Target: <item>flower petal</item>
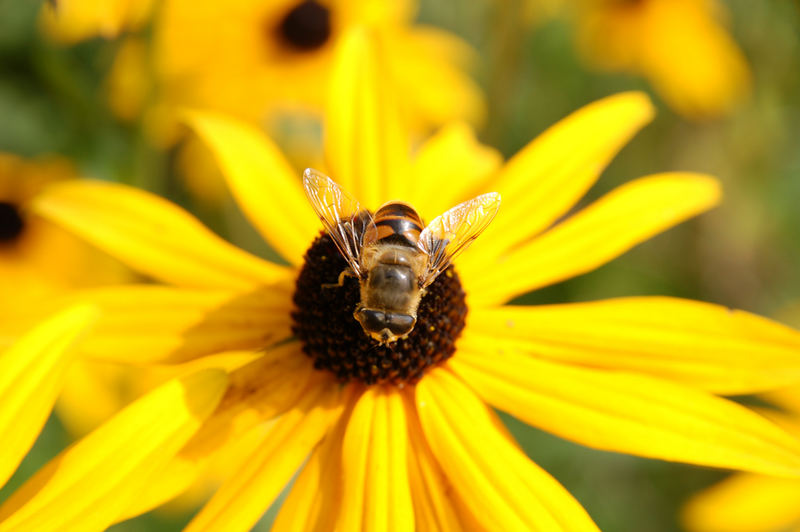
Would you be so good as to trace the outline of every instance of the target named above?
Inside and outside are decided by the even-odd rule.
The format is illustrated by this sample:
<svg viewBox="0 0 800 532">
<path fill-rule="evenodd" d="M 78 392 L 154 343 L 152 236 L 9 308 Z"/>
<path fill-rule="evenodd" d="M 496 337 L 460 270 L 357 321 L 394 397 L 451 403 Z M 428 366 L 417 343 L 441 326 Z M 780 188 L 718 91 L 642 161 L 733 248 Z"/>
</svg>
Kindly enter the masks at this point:
<svg viewBox="0 0 800 532">
<path fill-rule="evenodd" d="M 201 111 L 194 111 L 188 114 L 189 123 L 214 152 L 232 193 L 248 218 L 274 249 L 294 265 L 302 264 L 304 251 L 320 231 L 320 225 L 302 191 L 300 173 L 293 169 L 277 147 L 262 133 L 250 125 L 218 113 Z"/>
<path fill-rule="evenodd" d="M 506 201 L 487 232 L 492 252 L 487 259 L 503 254 L 514 245 L 528 240 L 545 229 L 570 210 L 594 183 L 608 163 L 639 129 L 652 120 L 655 110 L 646 94 L 638 92 L 627 92 L 608 97 L 581 108 L 545 131 L 509 160 L 500 175 L 487 185 L 492 190 L 499 192 Z"/>
<path fill-rule="evenodd" d="M 373 386 L 366 389 L 354 407 L 345 431 L 342 451 L 343 499 L 346 503 L 340 508 L 339 525 L 342 530 L 355 531 L 414 530 L 414 516 L 406 465 L 407 437 L 405 412 L 402 397 L 395 388 Z"/>
<path fill-rule="evenodd" d="M 479 189 L 502 164 L 502 157 L 498 151 L 478 142 L 471 128 L 464 123 L 454 122 L 443 127 L 422 145 L 413 162 L 409 176 L 405 178 L 408 182 L 408 196 L 403 199 L 410 202 L 426 220 L 431 220 L 457 204 L 470 199 L 466 194 Z"/>
<path fill-rule="evenodd" d="M 343 412 L 336 424 L 328 433 L 303 467 L 286 499 L 280 509 L 272 528 L 274 532 L 295 531 L 323 531 L 331 528 L 331 523 L 336 523 L 342 505 L 341 501 L 343 497 L 342 450 L 345 431 L 353 408 L 362 391 L 361 385 L 351 384 L 345 388 L 343 395 Z"/>
<path fill-rule="evenodd" d="M 414 506 L 414 513 L 417 530 L 435 532 L 445 530 L 480 530 L 480 524 L 473 516 L 468 506 L 461 501 L 452 484 L 438 463 L 424 437 L 424 433 L 417 417 L 415 407 L 412 402 L 406 401 L 411 451 L 408 455 L 409 479 Z"/>
<path fill-rule="evenodd" d="M 345 424 L 341 418 L 336 427 L 327 435 L 318 448 L 314 450 L 295 481 L 286 499 L 280 509 L 271 530 L 275 532 L 297 532 L 330 529 L 330 524 L 336 522 L 341 504 L 341 453 Z"/>
<path fill-rule="evenodd" d="M 197 460 L 193 460 L 177 455 L 170 460 L 163 469 L 158 470 L 144 484 L 134 499 L 114 518 L 113 522 L 120 522 L 135 517 L 153 509 L 177 497 L 190 489 L 193 484 L 197 481 L 206 463 Z"/>
<path fill-rule="evenodd" d="M 704 491 L 690 499 L 683 511 L 682 520 L 687 530 L 701 532 L 756 532 L 790 530 L 795 530 L 800 518 L 800 480 L 741 473 L 734 475 Z"/>
<path fill-rule="evenodd" d="M 296 342 L 270 350 L 257 359 L 230 372 L 228 389 L 214 412 L 179 452 L 165 467 L 152 475 L 153 480 L 141 489 L 136 500 L 118 517 L 118 521 L 146 512 L 177 497 L 192 487 L 202 491 L 197 485 L 212 474 L 216 484 L 228 475 L 222 473 L 234 470 L 240 466 L 242 459 L 269 437 L 265 423 L 296 406 L 305 395 L 315 388 L 327 384 L 324 376 L 317 378 L 310 362 L 301 352 Z"/>
<path fill-rule="evenodd" d="M 0 507 L 1 530 L 102 530 L 109 526 L 121 511 L 134 499 L 153 472 L 164 466 L 197 429 L 219 402 L 227 383 L 225 372 L 209 369 L 170 381 L 127 407 L 106 423 L 52 460 L 31 478 Z"/>
<path fill-rule="evenodd" d="M 484 400 L 530 424 L 590 447 L 661 459 L 787 476 L 800 474 L 800 444 L 768 421 L 736 403 L 690 388 L 647 376 L 620 372 L 613 372 L 556 364 L 513 352 L 491 355 L 462 349 L 450 362 L 452 369 L 473 387 Z"/>
<path fill-rule="evenodd" d="M 501 423 L 470 389 L 445 369 L 438 368 L 428 372 L 416 387 L 416 403 L 423 431 L 433 453 L 458 494 L 469 506 L 485 528 L 493 530 L 580 531 L 594 531 L 598 530 L 585 511 L 556 481 L 527 458 L 498 428 Z"/>
<path fill-rule="evenodd" d="M 289 310 L 291 287 L 287 282 L 281 284 L 238 292 L 185 289 L 155 286 L 130 286 L 102 289 L 88 292 L 78 297 L 95 303 L 105 311 L 96 329 L 82 344 L 83 353 L 99 359 L 109 359 L 132 363 L 175 363 L 225 351 L 245 349 L 261 349 L 291 336 Z"/>
<path fill-rule="evenodd" d="M 50 414 L 63 382 L 71 357 L 65 355 L 76 339 L 97 316 L 97 310 L 90 306 L 82 305 L 71 308 L 56 315 L 30 331 L 9 349 L 0 354 L 0 433 L 3 441 L 0 456 L 0 486 L 4 485 L 33 444 Z"/>
<path fill-rule="evenodd" d="M 487 354 L 503 347 L 562 362 L 598 368 L 639 372 L 681 382 L 719 394 L 747 394 L 780 387 L 800 380 L 800 332 L 753 314 L 707 303 L 666 297 L 632 297 L 593 302 L 526 307 L 508 306 L 492 309 L 470 309 L 469 331 L 477 334 L 465 337 L 471 345 Z"/>
<path fill-rule="evenodd" d="M 719 183 L 713 177 L 687 173 L 655 175 L 638 179 L 620 187 L 532 241 L 512 251 L 496 265 L 488 269 L 477 260 L 470 259 L 460 271 L 471 289 L 470 297 L 482 302 L 503 302 L 515 296 L 592 270 L 611 260 L 634 246 L 675 225 L 714 206 L 720 198 Z"/>
<path fill-rule="evenodd" d="M 401 125 L 398 108 L 386 80 L 387 76 L 376 49 L 377 41 L 365 30 L 356 28 L 339 37 L 326 110 L 324 139 L 325 155 L 333 179 L 354 196 L 364 207 L 374 210 L 384 201 L 399 193 L 399 197 L 406 196 L 399 190 L 388 190 L 389 187 L 402 187 L 407 164 L 409 144 Z"/>
<path fill-rule="evenodd" d="M 225 351 L 248 349 L 260 349 L 290 338 L 290 314 L 291 286 L 288 282 L 239 292 L 219 290 L 195 290 L 152 285 L 134 285 L 104 288 L 80 292 L 65 301 L 92 302 L 104 311 L 97 325 L 80 344 L 81 352 L 87 357 L 133 364 L 164 363 L 178 363 Z M 0 320 L 0 335 L 12 336 L 37 317 L 35 313 Z M 65 300 L 57 300 L 52 303 L 55 308 L 62 306 Z"/>
<path fill-rule="evenodd" d="M 50 186 L 33 201 L 33 208 L 40 214 L 66 227 L 137 270 L 165 282 L 183 286 L 238 289 L 270 283 L 288 278 L 292 275 L 289 270 L 258 258 L 231 245 L 215 235 L 183 209 L 155 195 L 127 186 L 97 181 L 77 180 Z"/>
<path fill-rule="evenodd" d="M 302 404 L 303 397 L 310 394 L 316 389 L 330 385 L 328 375 L 314 370 L 311 362 L 302 352 L 296 341 L 269 350 L 261 357 L 230 373 L 230 384 L 225 395 L 214 413 L 181 451 L 184 456 L 199 458 L 211 453 L 256 425 L 272 419 Z"/>
<path fill-rule="evenodd" d="M 335 422 L 343 408 L 337 384 L 329 381 L 327 386 L 321 386 L 304 396 L 301 402 L 278 419 L 269 430 L 269 438 L 265 439 L 264 444 L 229 477 L 196 517 L 186 527 L 186 532 L 195 532 L 201 530 L 249 531 L 298 469 L 314 447 L 324 436 L 331 424 Z"/>
</svg>

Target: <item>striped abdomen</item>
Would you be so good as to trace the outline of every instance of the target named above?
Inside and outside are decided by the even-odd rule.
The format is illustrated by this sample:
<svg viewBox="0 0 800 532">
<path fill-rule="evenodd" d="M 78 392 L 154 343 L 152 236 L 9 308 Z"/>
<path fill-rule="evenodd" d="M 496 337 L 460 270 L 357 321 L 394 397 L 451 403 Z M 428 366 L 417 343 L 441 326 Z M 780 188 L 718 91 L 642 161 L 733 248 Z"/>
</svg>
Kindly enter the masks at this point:
<svg viewBox="0 0 800 532">
<path fill-rule="evenodd" d="M 422 221 L 416 211 L 409 204 L 393 201 L 385 204 L 378 209 L 374 216 L 374 221 L 377 231 L 375 237 L 375 242 L 399 244 L 416 247 L 420 233 L 423 229 Z"/>
</svg>

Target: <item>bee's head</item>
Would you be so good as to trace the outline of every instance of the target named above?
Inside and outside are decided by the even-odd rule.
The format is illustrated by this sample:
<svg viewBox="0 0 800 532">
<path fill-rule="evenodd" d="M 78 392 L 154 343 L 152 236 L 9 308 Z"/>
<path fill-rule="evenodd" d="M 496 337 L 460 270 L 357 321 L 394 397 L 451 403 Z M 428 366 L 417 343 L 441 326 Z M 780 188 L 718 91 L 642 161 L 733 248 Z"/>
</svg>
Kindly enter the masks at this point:
<svg viewBox="0 0 800 532">
<path fill-rule="evenodd" d="M 358 308 L 354 314 L 355 319 L 359 322 L 366 333 L 381 344 L 388 344 L 394 342 L 398 339 L 407 335 L 412 331 L 416 322 L 416 318 L 408 314 L 385 312 L 379 310 L 363 308 Z"/>
</svg>

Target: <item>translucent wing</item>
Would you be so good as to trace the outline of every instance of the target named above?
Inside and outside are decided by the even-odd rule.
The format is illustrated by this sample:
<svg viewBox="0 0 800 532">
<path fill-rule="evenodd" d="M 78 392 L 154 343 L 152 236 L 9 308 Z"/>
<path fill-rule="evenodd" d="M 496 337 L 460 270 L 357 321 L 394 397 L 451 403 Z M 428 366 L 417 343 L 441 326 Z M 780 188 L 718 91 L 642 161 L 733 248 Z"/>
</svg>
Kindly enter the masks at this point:
<svg viewBox="0 0 800 532">
<path fill-rule="evenodd" d="M 501 199 L 499 193 L 487 193 L 452 208 L 432 221 L 422 232 L 419 237 L 418 246 L 422 251 L 428 255 L 428 264 L 420 285 L 424 288 L 434 281 L 437 276 L 448 267 L 453 258 L 465 250 L 490 223 L 498 211 Z"/>
<path fill-rule="evenodd" d="M 310 168 L 304 171 L 303 178 L 303 185 L 307 196 L 313 208 L 341 253 L 355 273 L 361 278 L 363 272 L 360 263 L 360 257 L 364 236 L 367 232 L 376 230 L 373 220 L 367 211 L 361 209 L 360 204 L 343 190 L 330 178 Z"/>
</svg>

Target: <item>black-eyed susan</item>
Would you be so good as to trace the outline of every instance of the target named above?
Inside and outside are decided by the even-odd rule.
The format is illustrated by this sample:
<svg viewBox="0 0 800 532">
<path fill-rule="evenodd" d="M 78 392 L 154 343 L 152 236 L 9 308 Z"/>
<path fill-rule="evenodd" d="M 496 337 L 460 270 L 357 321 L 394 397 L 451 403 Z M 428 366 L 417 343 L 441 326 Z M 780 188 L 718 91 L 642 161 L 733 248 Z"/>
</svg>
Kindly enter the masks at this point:
<svg viewBox="0 0 800 532">
<path fill-rule="evenodd" d="M 439 276 L 419 306 L 418 321 L 408 338 L 388 347 L 371 342 L 352 315 L 359 297 L 352 278 L 333 288 L 346 265 L 304 198 L 299 177 L 274 145 L 252 127 L 225 116 L 204 112 L 190 113 L 190 123 L 211 146 L 244 213 L 289 266 L 264 261 L 219 239 L 181 208 L 148 193 L 116 184 L 82 182 L 54 186 L 35 202 L 37 210 L 163 283 L 98 290 L 83 296 L 104 308 L 104 316 L 81 346 L 86 355 L 135 365 L 201 363 L 205 356 L 250 356 L 230 365 L 230 384 L 217 410 L 170 462 L 174 446 L 157 455 L 163 467 L 147 469 L 153 481 L 137 484 L 138 498 L 116 507 L 119 519 L 147 510 L 185 490 L 223 452 L 228 471 L 214 495 L 189 524 L 187 530 L 249 530 L 295 474 L 296 479 L 275 523 L 275 529 L 412 530 L 498 529 L 503 530 L 597 530 L 587 513 L 559 484 L 522 453 L 488 404 L 536 426 L 591 447 L 663 459 L 789 476 L 800 474 L 800 444 L 763 418 L 714 394 L 754 392 L 800 377 L 800 333 L 744 312 L 687 300 L 652 297 L 530 307 L 505 304 L 519 294 L 591 270 L 651 236 L 716 204 L 720 194 L 715 179 L 692 173 L 659 174 L 632 181 L 573 214 L 565 216 L 627 140 L 652 117 L 652 106 L 642 93 L 625 93 L 590 104 L 548 130 L 503 166 L 497 153 L 478 144 L 464 125 L 447 126 L 410 157 L 391 104 L 382 97 L 375 56 L 363 34 L 353 34 L 341 49 L 334 72 L 326 125 L 326 169 L 370 211 L 389 198 L 407 199 L 427 220 L 481 191 L 499 190 L 505 202 L 491 226 L 455 266 L 453 274 Z M 122 481 L 61 493 L 60 505 L 85 495 L 108 501 Z M 43 485 L 22 486 L 23 494 L 49 489 L 42 474 Z M 341 356 L 341 367 L 317 362 L 333 354 Z M 103 454 L 110 462 L 121 449 L 110 444 Z"/>
<path fill-rule="evenodd" d="M 686 529 L 694 532 L 782 532 L 796 530 L 800 527 L 800 480 L 747 473 L 737 473 L 693 497 L 684 509 L 683 519 Z M 800 389 L 793 387 L 763 394 L 764 399 L 781 410 L 764 410 L 765 414 L 793 435 L 800 438 Z"/>
<path fill-rule="evenodd" d="M 723 7 L 715 0 L 644 0 L 638 1 L 602 0 L 583 0 L 574 6 L 577 19 L 578 44 L 583 54 L 590 63 L 599 68 L 614 71 L 622 71 L 644 76 L 667 103 L 678 112 L 693 118 L 713 117 L 726 113 L 749 92 L 750 77 L 749 68 L 743 54 L 729 33 L 722 19 Z"/>
<path fill-rule="evenodd" d="M 146 101 L 141 92 L 151 94 L 152 104 L 145 112 L 145 120 L 155 135 L 166 141 L 176 137 L 176 110 L 182 106 L 213 109 L 230 113 L 263 125 L 283 111 L 316 115 L 322 107 L 330 77 L 334 46 L 341 36 L 354 27 L 370 28 L 379 35 L 384 59 L 384 75 L 406 95 L 404 118 L 413 126 L 426 127 L 454 119 L 480 120 L 484 112 L 480 90 L 464 71 L 472 54 L 468 45 L 451 34 L 436 28 L 414 24 L 415 0 L 281 0 L 266 2 L 259 0 L 238 0 L 224 3 L 169 0 L 161 3 L 154 19 L 154 35 L 151 45 L 131 44 L 125 48 L 113 70 L 110 84 L 113 106 L 128 116 L 139 114 L 138 103 Z M 153 78 L 152 86 L 144 86 L 140 80 Z M 418 80 L 426 80 L 424 91 Z"/>
<path fill-rule="evenodd" d="M 11 154 L 0 153 L 0 295 L 0 314 L 12 313 L 21 306 L 36 305 L 44 297 L 63 292 L 69 288 L 129 280 L 124 268 L 56 225 L 28 212 L 27 205 L 46 184 L 78 177 L 73 168 L 66 160 L 55 158 L 27 160 Z"/>
</svg>

